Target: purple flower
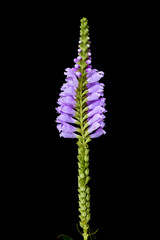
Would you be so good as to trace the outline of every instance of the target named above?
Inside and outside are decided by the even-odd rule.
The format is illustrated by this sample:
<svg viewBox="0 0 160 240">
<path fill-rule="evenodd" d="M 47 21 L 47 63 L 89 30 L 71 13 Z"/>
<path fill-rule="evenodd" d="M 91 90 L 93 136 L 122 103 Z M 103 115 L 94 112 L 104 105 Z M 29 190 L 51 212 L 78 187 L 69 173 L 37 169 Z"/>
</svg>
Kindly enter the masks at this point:
<svg viewBox="0 0 160 240">
<path fill-rule="evenodd" d="M 96 106 L 93 110 L 89 111 L 87 115 L 89 116 L 87 117 L 90 117 L 96 114 L 101 114 L 105 112 L 106 112 L 105 108 L 100 106 Z"/>
<path fill-rule="evenodd" d="M 98 83 L 92 86 L 93 87 L 88 88 L 88 93 L 99 92 L 103 92 L 104 86 L 104 84 Z"/>
<path fill-rule="evenodd" d="M 77 71 L 76 74 L 76 75 L 79 79 L 81 77 L 81 73 Z"/>
<path fill-rule="evenodd" d="M 90 135 L 91 138 L 96 138 L 104 134 L 106 134 L 106 132 L 101 128 L 99 128 L 96 132 Z"/>
<path fill-rule="evenodd" d="M 91 64 L 91 60 L 90 59 L 86 61 L 87 64 Z"/>
<path fill-rule="evenodd" d="M 88 101 L 91 101 L 96 100 L 101 96 L 103 96 L 103 93 L 94 92 L 87 97 Z"/>
<path fill-rule="evenodd" d="M 88 118 L 88 124 L 90 125 L 95 122 L 98 122 L 105 118 L 106 117 L 102 114 L 98 114 L 100 113 L 93 115 L 93 116 Z"/>
<path fill-rule="evenodd" d="M 59 98 L 57 103 L 60 104 L 58 105 L 64 104 L 74 107 L 75 107 L 76 101 L 72 96 L 66 96 L 64 97 L 65 96 Z"/>
<path fill-rule="evenodd" d="M 79 62 L 79 61 L 76 57 L 74 60 L 75 63 Z"/>
<path fill-rule="evenodd" d="M 77 134 L 69 132 L 61 132 L 60 135 L 60 137 L 69 138 L 77 138 Z"/>
<path fill-rule="evenodd" d="M 87 68 L 86 71 L 88 74 L 91 70 L 91 68 Z"/>
<path fill-rule="evenodd" d="M 59 123 L 64 122 L 71 123 L 75 123 L 75 119 L 68 115 L 68 114 L 63 113 L 57 117 L 56 122 Z"/>
<path fill-rule="evenodd" d="M 74 132 L 75 132 L 77 128 L 73 126 L 72 125 L 65 122 L 61 122 L 61 124 L 58 124 L 57 127 L 60 133 L 61 131 L 66 132 L 71 132 L 69 133 Z"/>
<path fill-rule="evenodd" d="M 91 138 L 95 138 L 107 133 L 102 129 L 106 126 L 104 121 L 105 117 L 104 113 L 107 112 L 105 108 L 105 100 L 103 90 L 104 92 L 104 84 L 99 82 L 102 77 L 104 76 L 104 72 L 100 71 L 96 69 L 92 69 L 91 60 L 90 44 L 85 45 L 88 49 L 87 56 L 88 56 L 84 63 L 88 65 L 84 69 L 83 64 L 81 69 L 81 64 L 83 60 L 83 55 L 86 52 L 81 49 L 81 43 L 84 48 L 81 39 L 79 42 L 78 56 L 74 60 L 75 66 L 72 68 L 66 68 L 64 74 L 66 77 L 65 82 L 61 88 L 61 93 L 59 94 L 59 98 L 57 102 L 59 106 L 56 109 L 59 115 L 56 120 L 57 124 L 57 128 L 60 134 L 60 137 L 69 138 L 77 138 L 81 134 L 81 130 L 80 132 L 82 122 L 78 118 L 80 115 L 81 110 L 77 108 L 82 105 L 79 103 L 81 95 L 79 91 L 80 91 L 82 85 L 83 77 L 81 80 L 81 76 L 84 76 L 84 71 L 86 76 L 87 82 L 85 79 L 87 93 L 83 97 L 83 101 L 85 97 L 85 103 L 84 108 L 87 108 L 85 118 L 87 122 L 87 126 L 86 130 Z"/>
<path fill-rule="evenodd" d="M 56 107 L 57 112 L 61 114 L 61 113 L 65 113 L 71 115 L 73 117 L 75 114 L 75 110 L 69 106 L 65 105 L 63 105 L 59 106 L 57 109 Z"/>
<path fill-rule="evenodd" d="M 104 107 L 105 105 L 105 98 L 101 98 L 95 101 L 92 101 L 87 103 L 88 105 L 88 109 L 93 109 L 97 106 L 101 106 Z"/>
<path fill-rule="evenodd" d="M 80 68 L 79 64 L 75 64 L 75 68 L 78 69 Z"/>
<path fill-rule="evenodd" d="M 93 125 L 92 123 L 88 129 L 88 132 L 91 133 L 96 130 L 101 126 L 98 122 L 94 122 Z"/>
<path fill-rule="evenodd" d="M 105 74 L 101 71 L 99 72 L 97 72 L 93 74 L 87 79 L 88 83 L 91 83 L 99 81 L 104 75 Z"/>
</svg>

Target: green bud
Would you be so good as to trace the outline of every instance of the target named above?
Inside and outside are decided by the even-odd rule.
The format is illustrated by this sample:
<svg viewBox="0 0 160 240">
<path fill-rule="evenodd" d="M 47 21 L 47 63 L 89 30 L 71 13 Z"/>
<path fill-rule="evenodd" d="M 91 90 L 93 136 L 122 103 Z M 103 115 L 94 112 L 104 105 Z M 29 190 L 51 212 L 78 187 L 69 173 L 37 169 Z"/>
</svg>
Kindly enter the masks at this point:
<svg viewBox="0 0 160 240">
<path fill-rule="evenodd" d="M 79 216 L 79 217 L 82 221 L 84 218 L 80 215 Z"/>
<path fill-rule="evenodd" d="M 80 162 L 82 158 L 79 154 L 77 157 Z"/>
<path fill-rule="evenodd" d="M 83 24 L 84 29 L 85 28 L 88 27 L 87 24 L 88 23 L 87 20 L 87 18 Z"/>
<path fill-rule="evenodd" d="M 86 200 L 83 194 L 83 193 L 82 191 L 79 195 L 78 193 L 79 201 L 82 203 L 80 204 L 85 204 L 86 202 Z M 85 195 L 86 197 L 86 194 Z"/>
<path fill-rule="evenodd" d="M 87 203 L 86 202 L 86 201 L 83 197 L 81 200 L 82 205 L 83 204 Z"/>
<path fill-rule="evenodd" d="M 90 208 L 90 202 L 88 202 L 90 201 L 86 202 L 86 207 L 89 208 Z"/>
<path fill-rule="evenodd" d="M 83 199 L 84 198 L 86 197 L 86 193 L 85 192 L 81 192 L 80 195 Z"/>
<path fill-rule="evenodd" d="M 87 163 L 89 160 L 89 156 L 87 155 L 85 155 L 84 159 Z"/>
<path fill-rule="evenodd" d="M 90 209 L 88 208 L 86 211 L 87 215 L 88 214 L 90 213 Z"/>
<path fill-rule="evenodd" d="M 88 225 L 86 224 L 85 224 L 83 229 L 86 230 L 88 229 Z M 86 221 L 86 220 L 85 219 L 85 221 Z"/>
<path fill-rule="evenodd" d="M 85 162 L 85 168 L 88 168 L 89 166 L 89 162 Z"/>
<path fill-rule="evenodd" d="M 85 182 L 85 184 L 87 184 L 91 178 L 88 176 L 87 175 Z"/>
<path fill-rule="evenodd" d="M 85 178 L 80 178 L 79 182 L 80 186 L 84 186 L 85 184 Z"/>
<path fill-rule="evenodd" d="M 83 222 L 80 221 L 79 223 L 82 228 L 83 229 L 84 229 L 84 225 L 85 226 Z"/>
<path fill-rule="evenodd" d="M 87 194 L 86 199 L 88 202 L 90 200 L 90 196 L 91 195 Z"/>
<path fill-rule="evenodd" d="M 82 172 L 80 175 L 80 178 L 85 178 L 85 176 Z"/>
<path fill-rule="evenodd" d="M 83 148 L 78 148 L 78 154 L 81 155 L 83 150 L 81 149 Z"/>
<path fill-rule="evenodd" d="M 82 212 L 81 214 L 84 218 L 87 214 L 86 212 Z"/>
<path fill-rule="evenodd" d="M 82 205 L 81 208 L 84 212 L 86 210 L 86 206 L 84 205 Z"/>
<path fill-rule="evenodd" d="M 86 155 L 88 155 L 89 151 L 89 149 L 86 149 L 85 152 Z"/>
<path fill-rule="evenodd" d="M 81 186 L 83 187 L 80 187 L 80 191 L 85 191 L 86 190 L 85 186 Z"/>
<path fill-rule="evenodd" d="M 81 212 L 83 212 L 81 208 L 78 209 L 81 214 L 83 213 Z"/>
<path fill-rule="evenodd" d="M 85 175 L 87 175 L 88 177 L 89 173 L 89 169 L 88 167 L 85 171 Z"/>
<path fill-rule="evenodd" d="M 86 192 L 88 194 L 90 194 L 90 189 L 91 188 L 87 187 Z"/>
<path fill-rule="evenodd" d="M 90 219 L 90 214 L 87 214 L 86 219 L 87 224 L 88 223 Z"/>
</svg>

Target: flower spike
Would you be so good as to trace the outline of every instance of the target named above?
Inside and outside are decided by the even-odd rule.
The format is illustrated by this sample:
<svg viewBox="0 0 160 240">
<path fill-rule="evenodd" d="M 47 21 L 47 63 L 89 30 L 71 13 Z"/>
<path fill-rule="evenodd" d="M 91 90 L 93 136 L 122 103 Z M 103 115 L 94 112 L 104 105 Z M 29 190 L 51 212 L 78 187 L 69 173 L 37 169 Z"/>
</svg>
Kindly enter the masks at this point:
<svg viewBox="0 0 160 240">
<path fill-rule="evenodd" d="M 105 98 L 103 98 L 103 94 L 104 84 L 98 81 L 104 76 L 104 72 L 100 71 L 96 69 L 92 69 L 91 61 L 91 57 L 89 35 L 89 31 L 88 22 L 86 18 L 82 18 L 81 22 L 80 31 L 80 36 L 78 54 L 77 58 L 74 59 L 75 65 L 73 68 L 67 68 L 64 74 L 66 75 L 66 83 L 62 86 L 60 96 L 57 103 L 61 106 L 56 109 L 60 116 L 56 120 L 57 123 L 61 124 L 61 129 L 59 126 L 57 127 L 60 133 L 60 136 L 67 138 L 79 138 L 79 132 L 78 127 L 83 128 L 82 126 L 78 126 L 71 129 L 73 134 L 68 133 L 68 128 L 64 127 L 66 122 L 70 124 L 70 125 L 75 124 L 74 118 L 79 121 L 78 123 L 82 125 L 82 120 L 85 112 L 85 118 L 88 122 L 88 128 L 86 131 L 91 128 L 93 123 L 90 120 L 91 115 L 96 115 L 97 113 L 104 117 L 103 112 L 106 112 L 105 108 Z M 92 138 L 98 137 L 106 133 L 102 128 L 105 126 L 103 117 L 103 123 L 99 124 L 97 129 L 94 130 L 98 133 L 94 134 L 89 131 L 88 133 L 91 139 Z M 99 122 L 101 118 L 96 119 L 96 123 L 100 123 Z M 96 108 L 96 106 L 102 107 L 104 109 Z M 83 112 L 85 107 L 88 111 Z M 69 117 L 63 115 L 65 114 Z M 76 117 L 79 116 L 79 119 Z"/>
<path fill-rule="evenodd" d="M 78 152 L 78 169 L 79 175 L 78 175 L 79 209 L 80 226 L 82 227 L 84 240 L 88 240 L 89 232 L 90 210 L 90 190 L 88 183 L 90 179 L 89 174 L 89 149 L 88 144 L 92 138 L 96 138 L 106 133 L 104 129 L 105 125 L 104 121 L 105 117 L 104 113 L 107 112 L 105 108 L 105 100 L 103 91 L 104 89 L 104 84 L 99 82 L 104 75 L 104 72 L 92 68 L 92 62 L 90 44 L 88 21 L 86 18 L 82 18 L 80 28 L 80 36 L 78 48 L 78 56 L 74 60 L 74 67 L 65 69 L 66 81 L 61 88 L 60 96 L 57 102 L 59 106 L 56 109 L 59 115 L 56 120 L 57 124 L 57 128 L 60 134 L 60 137 L 69 138 L 77 138 Z"/>
</svg>

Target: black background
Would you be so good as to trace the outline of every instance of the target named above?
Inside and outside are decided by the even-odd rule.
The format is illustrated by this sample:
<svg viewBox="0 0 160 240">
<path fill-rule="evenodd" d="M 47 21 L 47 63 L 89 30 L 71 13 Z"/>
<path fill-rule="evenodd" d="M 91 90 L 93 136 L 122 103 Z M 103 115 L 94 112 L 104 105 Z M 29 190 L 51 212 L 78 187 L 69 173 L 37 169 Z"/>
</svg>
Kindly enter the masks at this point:
<svg viewBox="0 0 160 240">
<path fill-rule="evenodd" d="M 35 6 L 21 6 L 21 11 L 14 15 L 9 25 L 12 42 L 8 46 L 13 53 L 10 60 L 14 63 L 13 72 L 17 78 L 13 85 L 17 85 L 18 90 L 16 106 L 19 120 L 14 126 L 15 134 L 19 141 L 13 151 L 17 150 L 15 161 L 9 164 L 9 168 L 13 175 L 12 182 L 10 182 L 10 193 L 14 203 L 10 207 L 14 213 L 11 217 L 17 216 L 17 226 L 13 231 L 22 238 L 28 236 L 42 236 L 47 239 L 55 239 L 62 233 L 69 235 L 74 239 L 82 239 L 76 228 L 78 221 L 77 166 L 77 149 L 76 140 L 60 138 L 55 121 L 57 115 L 55 110 L 60 89 L 65 80 L 64 71 L 66 67 L 73 67 L 73 60 L 77 55 L 79 36 L 80 19 L 86 16 L 89 25 L 93 68 L 106 72 L 102 81 L 105 85 L 106 109 L 106 135 L 93 140 L 89 145 L 90 149 L 91 225 L 94 231 L 98 228 L 97 239 L 114 239 L 121 235 L 125 240 L 131 236 L 135 236 L 140 227 L 141 211 L 137 214 L 137 209 L 142 206 L 140 196 L 142 189 L 143 181 L 138 185 L 137 181 L 140 177 L 141 166 L 135 155 L 138 145 L 132 137 L 135 129 L 132 121 L 134 117 L 131 115 L 132 105 L 130 101 L 134 75 L 130 68 L 133 63 L 136 69 L 136 60 L 128 57 L 137 49 L 134 43 L 134 21 L 129 20 L 130 10 L 127 15 L 122 7 L 95 3 L 87 8 L 86 3 L 74 3 L 70 6 L 62 4 L 54 6 L 39 5 Z M 16 124 L 20 130 L 18 134 Z M 14 110 L 13 116 L 17 115 Z"/>
</svg>

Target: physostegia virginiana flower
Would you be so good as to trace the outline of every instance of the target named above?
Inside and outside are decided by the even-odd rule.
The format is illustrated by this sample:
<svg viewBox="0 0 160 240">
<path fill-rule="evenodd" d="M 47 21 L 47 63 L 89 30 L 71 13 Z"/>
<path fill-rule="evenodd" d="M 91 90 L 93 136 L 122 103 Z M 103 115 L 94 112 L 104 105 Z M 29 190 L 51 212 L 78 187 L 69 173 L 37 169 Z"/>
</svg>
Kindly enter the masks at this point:
<svg viewBox="0 0 160 240">
<path fill-rule="evenodd" d="M 57 103 L 59 105 L 56 109 L 59 115 L 56 120 L 57 124 L 57 128 L 60 134 L 60 137 L 69 138 L 77 138 L 78 150 L 78 182 L 80 222 L 80 226 L 82 227 L 84 240 L 87 240 L 89 235 L 90 207 L 90 190 L 88 183 L 90 179 L 89 174 L 89 149 L 88 144 L 92 138 L 96 138 L 106 133 L 104 129 L 105 124 L 104 121 L 105 117 L 104 113 L 106 112 L 105 107 L 105 100 L 103 91 L 104 89 L 104 84 L 100 83 L 100 79 L 104 76 L 104 72 L 92 68 L 91 59 L 90 43 L 88 22 L 86 18 L 81 19 L 80 33 L 80 37 L 78 49 L 78 56 L 74 59 L 75 67 L 65 69 L 66 81 L 61 88 L 60 96 Z"/>
</svg>

